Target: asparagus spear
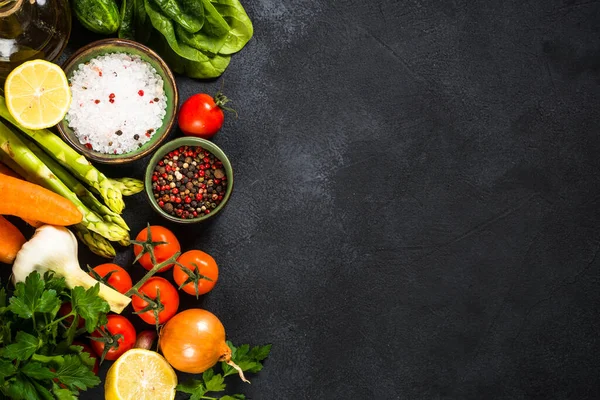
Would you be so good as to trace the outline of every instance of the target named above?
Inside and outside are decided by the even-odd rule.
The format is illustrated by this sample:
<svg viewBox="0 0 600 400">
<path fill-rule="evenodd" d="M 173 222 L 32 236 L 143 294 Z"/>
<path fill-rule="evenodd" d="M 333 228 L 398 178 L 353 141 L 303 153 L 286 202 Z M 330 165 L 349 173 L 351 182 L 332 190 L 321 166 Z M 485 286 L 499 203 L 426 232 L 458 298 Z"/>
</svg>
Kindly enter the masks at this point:
<svg viewBox="0 0 600 400">
<path fill-rule="evenodd" d="M 100 235 L 95 232 L 88 230 L 83 224 L 79 224 L 72 226 L 73 230 L 82 243 L 86 244 L 93 253 L 106 258 L 114 258 L 116 254 L 115 250 L 109 241 Z"/>
<path fill-rule="evenodd" d="M 144 185 L 143 181 L 133 178 L 126 177 L 120 178 L 110 179 L 114 186 L 118 188 L 121 192 L 123 196 L 129 196 L 134 195 L 144 190 Z"/>
<path fill-rule="evenodd" d="M 24 177 L 35 182 L 48 189 L 53 191 L 71 201 L 82 212 L 83 218 L 82 224 L 90 230 L 98 233 L 104 237 L 112 241 L 118 241 L 127 239 L 130 236 L 126 230 L 115 224 L 111 224 L 107 223 L 96 214 L 88 209 L 66 185 L 54 175 L 50 169 L 40 161 L 26 145 L 22 142 L 20 138 L 0 121 L 0 148 L 6 156 L 13 160 L 17 164 L 24 173 Z"/>
<path fill-rule="evenodd" d="M 90 186 L 96 189 L 100 194 L 107 206 L 113 211 L 120 214 L 125 206 L 121 192 L 113 185 L 111 181 L 93 166 L 84 156 L 79 154 L 60 138 L 50 131 L 45 129 L 33 130 L 21 127 L 10 114 L 7 108 L 4 97 L 0 95 L 0 116 L 5 119 L 24 133 L 36 142 L 53 158 L 77 177 Z"/>
<path fill-rule="evenodd" d="M 121 216 L 111 210 L 103 204 L 80 182 L 49 156 L 38 146 L 30 140 L 24 139 L 23 141 L 32 152 L 68 187 L 73 191 L 82 202 L 85 205 L 92 211 L 96 213 L 108 222 L 117 224 L 124 229 L 129 230 L 129 228 Z"/>
</svg>

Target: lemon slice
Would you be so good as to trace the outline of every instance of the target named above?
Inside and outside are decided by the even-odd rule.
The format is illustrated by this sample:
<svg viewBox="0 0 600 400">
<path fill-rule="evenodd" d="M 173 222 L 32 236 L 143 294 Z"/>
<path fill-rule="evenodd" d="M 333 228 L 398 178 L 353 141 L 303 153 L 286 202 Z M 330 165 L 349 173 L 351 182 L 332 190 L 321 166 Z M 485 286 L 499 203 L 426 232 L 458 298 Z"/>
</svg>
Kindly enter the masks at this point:
<svg viewBox="0 0 600 400">
<path fill-rule="evenodd" d="M 161 355 L 152 351 L 137 348 L 124 352 L 110 368 L 107 374 L 105 384 L 105 400 L 174 400 L 176 391 L 177 377 L 173 369 Z"/>
<path fill-rule="evenodd" d="M 40 129 L 52 127 L 62 120 L 70 107 L 71 99 L 71 94 L 67 79 L 62 69 L 57 65 L 44 60 L 32 60 L 22 64 L 12 71 L 8 76 L 5 83 L 5 93 L 7 108 L 15 120 L 23 127 L 31 129 Z"/>
</svg>

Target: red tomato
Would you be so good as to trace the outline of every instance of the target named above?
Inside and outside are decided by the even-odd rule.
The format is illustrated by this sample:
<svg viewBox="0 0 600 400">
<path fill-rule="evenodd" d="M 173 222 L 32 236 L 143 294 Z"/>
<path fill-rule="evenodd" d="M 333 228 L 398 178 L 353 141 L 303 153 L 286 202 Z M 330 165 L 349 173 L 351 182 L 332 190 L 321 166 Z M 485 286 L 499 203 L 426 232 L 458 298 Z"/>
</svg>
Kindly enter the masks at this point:
<svg viewBox="0 0 600 400">
<path fill-rule="evenodd" d="M 66 316 L 72 312 L 72 305 L 70 302 L 66 302 L 61 305 L 61 306 L 58 312 L 58 316 L 59 315 L 62 317 Z M 68 328 L 69 328 L 74 318 L 73 316 L 70 316 L 64 319 L 64 325 Z M 78 321 L 78 329 L 83 328 L 85 325 L 85 320 L 79 316 Z"/>
<path fill-rule="evenodd" d="M 144 295 L 153 300 L 157 298 L 157 292 L 160 296 L 160 302 L 162 305 L 162 309 L 159 309 L 158 318 L 158 324 L 163 324 L 176 314 L 179 306 L 179 296 L 176 288 L 170 282 L 163 278 L 155 276 L 151 278 L 140 287 L 139 292 Z M 132 304 L 134 311 L 138 312 L 147 307 L 149 303 L 137 295 L 132 295 Z M 156 318 L 152 309 L 138 315 L 148 324 L 156 324 Z"/>
<path fill-rule="evenodd" d="M 131 322 L 121 315 L 107 314 L 108 322 L 104 329 L 114 336 L 119 334 L 123 336 L 117 339 L 117 345 L 109 349 L 105 357 L 106 360 L 116 360 L 121 355 L 133 347 L 136 340 L 136 331 Z M 96 340 L 91 340 L 91 346 L 97 355 L 101 357 L 106 344 Z M 102 334 L 98 330 L 92 333 L 92 337 L 102 337 Z"/>
<path fill-rule="evenodd" d="M 83 352 L 85 352 L 89 354 L 91 358 L 93 358 L 95 361 L 92 371 L 95 374 L 97 374 L 99 369 L 99 363 L 98 358 L 96 354 L 92 348 L 87 344 L 78 341 L 74 341 L 73 344 L 74 345 L 83 347 Z"/>
<path fill-rule="evenodd" d="M 182 266 L 176 265 L 173 270 L 173 278 L 177 285 L 183 289 L 186 293 L 197 296 L 207 293 L 213 289 L 218 279 L 219 270 L 217 264 L 212 256 L 200 250 L 192 250 L 182 254 L 177 260 Z M 181 287 L 187 280 L 191 280 L 190 282 Z"/>
<path fill-rule="evenodd" d="M 93 269 L 99 276 L 103 278 L 112 272 L 109 277 L 105 282 L 116 290 L 123 294 L 125 294 L 132 286 L 132 281 L 130 276 L 128 272 L 124 269 L 116 264 L 110 263 L 105 263 L 97 266 Z M 94 274 L 90 273 L 91 276 L 97 279 L 97 278 Z"/>
<path fill-rule="evenodd" d="M 149 226 L 152 242 L 165 242 L 168 244 L 162 244 L 154 246 L 154 253 L 157 263 L 162 263 L 181 250 L 179 242 L 173 233 L 168 229 L 161 226 Z M 151 270 L 153 267 L 150 255 L 151 254 L 147 253 L 140 258 L 139 263 L 147 270 Z M 136 237 L 136 241 L 145 242 L 148 237 L 148 228 L 144 228 Z M 142 252 L 142 246 L 134 244 L 134 253 L 136 257 Z M 173 263 L 160 269 L 158 272 L 163 272 L 173 267 Z"/>
<path fill-rule="evenodd" d="M 214 98 L 207 94 L 202 93 L 193 95 L 184 102 L 179 111 L 178 122 L 180 128 L 185 135 L 206 138 L 210 138 L 216 134 L 222 127 L 224 119 L 224 114 L 221 108 L 227 100 L 224 96 L 217 94 Z"/>
</svg>

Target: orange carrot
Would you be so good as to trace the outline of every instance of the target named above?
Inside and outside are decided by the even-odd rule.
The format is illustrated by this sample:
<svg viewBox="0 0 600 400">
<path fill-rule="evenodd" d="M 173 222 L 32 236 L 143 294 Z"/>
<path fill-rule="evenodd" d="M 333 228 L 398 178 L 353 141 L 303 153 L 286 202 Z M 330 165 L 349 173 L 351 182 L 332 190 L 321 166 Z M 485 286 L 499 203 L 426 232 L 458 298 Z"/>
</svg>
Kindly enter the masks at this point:
<svg viewBox="0 0 600 400">
<path fill-rule="evenodd" d="M 26 241 L 26 240 L 22 233 L 12 224 L 0 215 L 0 238 L 3 238 L 0 241 L 0 262 L 9 264 L 13 262 L 18 252 Z"/>
<path fill-rule="evenodd" d="M 22 179 L 22 177 L 17 173 L 4 164 L 0 163 L 0 174 L 9 175 L 7 176 L 13 177 L 18 179 Z M 37 228 L 43 225 L 43 223 L 39 221 L 27 219 L 22 218 L 27 224 L 35 228 Z"/>
<path fill-rule="evenodd" d="M 73 203 L 59 195 L 38 185 L 2 174 L 0 174 L 0 192 L 2 196 L 0 203 L 0 215 L 13 215 L 25 219 L 40 221 L 47 224 L 65 226 L 77 224 L 82 221 L 82 214 Z"/>
</svg>

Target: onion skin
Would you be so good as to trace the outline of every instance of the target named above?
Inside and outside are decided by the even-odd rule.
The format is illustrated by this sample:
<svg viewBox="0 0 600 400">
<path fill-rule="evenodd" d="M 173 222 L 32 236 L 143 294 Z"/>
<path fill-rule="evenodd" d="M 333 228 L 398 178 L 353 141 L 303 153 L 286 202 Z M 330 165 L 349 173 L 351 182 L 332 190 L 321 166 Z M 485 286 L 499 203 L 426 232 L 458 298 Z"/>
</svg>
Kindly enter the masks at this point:
<svg viewBox="0 0 600 400">
<path fill-rule="evenodd" d="M 182 372 L 196 374 L 204 372 L 220 361 L 231 362 L 231 350 L 225 341 L 225 329 L 221 322 L 214 314 L 202 309 L 188 309 L 177 314 L 166 323 L 161 331 L 159 341 L 160 347 L 163 354 L 172 367 Z"/>
</svg>

